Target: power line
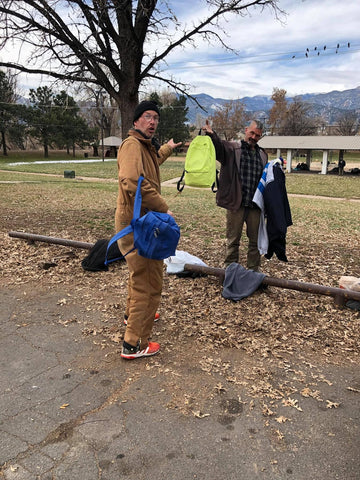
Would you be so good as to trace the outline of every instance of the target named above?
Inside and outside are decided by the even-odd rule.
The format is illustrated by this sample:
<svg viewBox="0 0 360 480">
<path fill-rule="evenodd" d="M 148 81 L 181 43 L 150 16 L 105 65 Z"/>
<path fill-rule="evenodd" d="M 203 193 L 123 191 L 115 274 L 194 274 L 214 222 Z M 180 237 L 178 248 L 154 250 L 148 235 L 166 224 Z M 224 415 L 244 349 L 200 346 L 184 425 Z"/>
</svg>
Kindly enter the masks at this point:
<svg viewBox="0 0 360 480">
<path fill-rule="evenodd" d="M 320 48 L 316 46 L 302 50 L 289 52 L 274 52 L 261 54 L 230 57 L 218 57 L 216 63 L 207 63 L 207 61 L 196 61 L 196 64 L 191 64 L 191 61 L 185 62 L 181 62 L 173 64 L 169 64 L 169 68 L 173 70 L 188 68 L 195 69 L 207 68 L 238 64 L 255 63 L 265 63 L 279 61 L 290 61 L 295 59 L 299 59 L 329 56 L 331 55 L 353 53 L 360 51 L 360 44 L 351 44 L 349 41 L 341 44 L 339 43 L 333 46 L 322 45 Z"/>
</svg>

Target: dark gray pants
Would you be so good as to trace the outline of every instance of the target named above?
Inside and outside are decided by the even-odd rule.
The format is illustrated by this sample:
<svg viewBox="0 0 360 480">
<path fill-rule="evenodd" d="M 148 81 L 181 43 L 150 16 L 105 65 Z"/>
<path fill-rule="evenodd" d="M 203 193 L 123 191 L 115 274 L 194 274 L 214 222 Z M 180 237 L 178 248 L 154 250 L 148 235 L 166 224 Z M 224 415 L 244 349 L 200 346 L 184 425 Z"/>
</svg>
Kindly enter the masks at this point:
<svg viewBox="0 0 360 480">
<path fill-rule="evenodd" d="M 258 234 L 260 219 L 260 208 L 241 207 L 239 211 L 233 211 L 227 210 L 226 219 L 226 235 L 227 239 L 225 265 L 226 266 L 234 262 L 239 263 L 239 248 L 244 222 L 246 225 L 246 234 L 249 240 L 247 256 L 247 268 L 257 271 L 260 267 L 261 257 L 257 245 Z"/>
</svg>

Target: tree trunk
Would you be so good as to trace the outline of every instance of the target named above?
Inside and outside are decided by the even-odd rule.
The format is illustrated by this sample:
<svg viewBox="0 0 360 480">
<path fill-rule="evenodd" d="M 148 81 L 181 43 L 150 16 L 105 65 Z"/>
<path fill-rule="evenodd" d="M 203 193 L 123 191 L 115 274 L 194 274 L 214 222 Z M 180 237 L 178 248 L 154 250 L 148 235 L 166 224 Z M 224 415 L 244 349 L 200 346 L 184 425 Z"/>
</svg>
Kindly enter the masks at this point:
<svg viewBox="0 0 360 480">
<path fill-rule="evenodd" d="M 128 135 L 128 131 L 132 128 L 133 124 L 133 117 L 134 111 L 138 103 L 138 97 L 137 93 L 129 95 L 124 95 L 122 89 L 122 95 L 119 94 L 116 100 L 119 106 L 121 117 L 121 129 L 122 139 L 125 139 Z"/>
<path fill-rule="evenodd" d="M 7 150 L 6 140 L 5 136 L 5 132 L 3 131 L 1 131 L 2 144 L 3 150 L 3 155 L 6 156 L 8 155 Z"/>
</svg>

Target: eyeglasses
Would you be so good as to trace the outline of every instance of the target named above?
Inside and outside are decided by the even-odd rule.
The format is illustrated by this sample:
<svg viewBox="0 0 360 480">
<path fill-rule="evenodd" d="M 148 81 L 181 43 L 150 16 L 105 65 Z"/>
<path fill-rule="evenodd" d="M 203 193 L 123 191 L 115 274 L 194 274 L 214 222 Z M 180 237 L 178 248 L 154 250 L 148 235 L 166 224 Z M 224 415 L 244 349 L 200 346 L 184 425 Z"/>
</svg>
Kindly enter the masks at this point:
<svg viewBox="0 0 360 480">
<path fill-rule="evenodd" d="M 155 122 L 159 122 L 160 119 L 158 115 L 153 115 L 155 116 L 148 114 L 144 114 L 142 117 L 146 120 L 150 122 L 152 119 Z"/>
</svg>

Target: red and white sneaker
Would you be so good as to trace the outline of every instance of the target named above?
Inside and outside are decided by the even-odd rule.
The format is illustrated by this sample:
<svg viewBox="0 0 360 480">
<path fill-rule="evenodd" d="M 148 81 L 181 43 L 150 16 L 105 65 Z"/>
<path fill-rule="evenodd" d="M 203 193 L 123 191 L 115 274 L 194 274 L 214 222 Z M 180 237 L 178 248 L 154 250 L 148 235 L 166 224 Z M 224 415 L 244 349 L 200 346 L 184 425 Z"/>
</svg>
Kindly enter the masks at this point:
<svg viewBox="0 0 360 480">
<path fill-rule="evenodd" d="M 154 318 L 154 322 L 157 322 L 159 320 L 160 316 L 160 315 L 157 311 Z M 124 318 L 124 323 L 125 327 L 127 325 L 128 317 L 125 313 Z"/>
<path fill-rule="evenodd" d="M 159 344 L 155 342 L 149 342 L 147 347 L 145 349 L 141 350 L 139 344 L 135 347 L 128 348 L 124 346 L 123 346 L 121 354 L 121 357 L 128 360 L 144 357 L 151 356 L 157 354 L 160 350 L 160 344 Z"/>
</svg>

